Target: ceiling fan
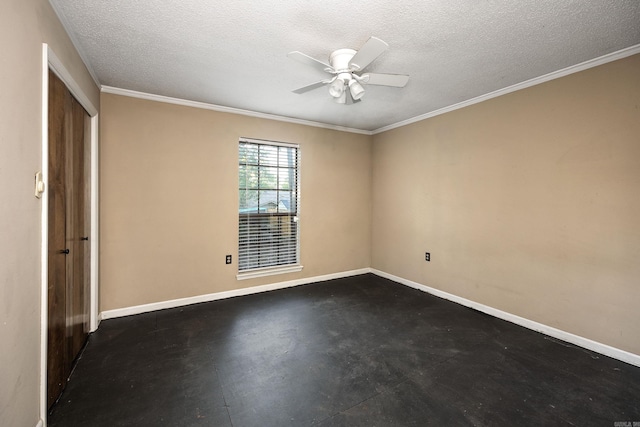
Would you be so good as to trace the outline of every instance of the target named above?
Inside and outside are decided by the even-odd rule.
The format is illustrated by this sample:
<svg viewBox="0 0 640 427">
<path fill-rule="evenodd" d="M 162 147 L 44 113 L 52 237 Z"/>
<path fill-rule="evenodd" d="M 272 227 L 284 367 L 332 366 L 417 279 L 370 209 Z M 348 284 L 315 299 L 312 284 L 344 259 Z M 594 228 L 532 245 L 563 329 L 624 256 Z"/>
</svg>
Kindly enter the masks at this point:
<svg viewBox="0 0 640 427">
<path fill-rule="evenodd" d="M 361 100 L 365 92 L 363 84 L 397 87 L 404 87 L 409 79 L 409 75 L 369 73 L 362 73 L 362 70 L 370 64 L 388 48 L 387 43 L 375 37 L 371 37 L 358 51 L 351 49 L 339 49 L 331 53 L 328 64 L 298 51 L 290 52 L 287 56 L 292 59 L 333 75 L 333 77 L 296 89 L 294 93 L 301 94 L 329 84 L 329 93 L 338 104 L 352 104 Z"/>
</svg>

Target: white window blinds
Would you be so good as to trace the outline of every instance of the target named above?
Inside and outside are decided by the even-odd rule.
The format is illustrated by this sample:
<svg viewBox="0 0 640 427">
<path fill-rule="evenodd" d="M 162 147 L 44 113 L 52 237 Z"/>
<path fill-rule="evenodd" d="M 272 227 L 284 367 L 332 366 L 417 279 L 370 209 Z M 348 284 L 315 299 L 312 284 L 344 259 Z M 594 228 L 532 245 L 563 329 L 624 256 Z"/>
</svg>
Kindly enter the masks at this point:
<svg viewBox="0 0 640 427">
<path fill-rule="evenodd" d="M 239 251 L 238 262 L 239 272 L 277 266 L 286 266 L 298 264 L 298 173 L 299 161 L 298 146 L 294 145 L 241 139 L 239 143 Z"/>
</svg>

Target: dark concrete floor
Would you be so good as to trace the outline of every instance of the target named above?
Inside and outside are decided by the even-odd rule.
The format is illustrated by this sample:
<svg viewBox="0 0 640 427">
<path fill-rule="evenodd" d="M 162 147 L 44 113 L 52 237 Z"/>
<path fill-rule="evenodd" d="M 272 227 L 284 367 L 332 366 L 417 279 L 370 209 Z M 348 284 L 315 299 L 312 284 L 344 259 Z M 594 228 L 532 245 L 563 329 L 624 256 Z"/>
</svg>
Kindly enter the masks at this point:
<svg viewBox="0 0 640 427">
<path fill-rule="evenodd" d="M 105 321 L 91 337 L 62 396 L 50 415 L 49 426 L 455 426 L 459 425 L 498 426 L 613 425 L 619 421 L 640 421 L 640 368 L 594 353 L 373 275 L 361 276 Z"/>
</svg>

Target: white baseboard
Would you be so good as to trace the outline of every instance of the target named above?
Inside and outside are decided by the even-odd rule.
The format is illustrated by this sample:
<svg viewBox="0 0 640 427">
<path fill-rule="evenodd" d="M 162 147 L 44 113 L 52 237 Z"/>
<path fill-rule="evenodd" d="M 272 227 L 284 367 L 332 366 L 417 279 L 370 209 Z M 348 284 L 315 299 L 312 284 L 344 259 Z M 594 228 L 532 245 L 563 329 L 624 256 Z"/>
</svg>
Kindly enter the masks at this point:
<svg viewBox="0 0 640 427">
<path fill-rule="evenodd" d="M 640 367 L 640 356 L 605 344 L 601 343 L 546 325 L 497 309 L 446 292 L 420 284 L 416 282 L 374 269 L 370 269 L 372 273 L 377 275 L 402 284 L 482 312 L 492 316 L 544 334 L 587 349 L 622 361 Z"/>
<path fill-rule="evenodd" d="M 104 311 L 99 316 L 99 320 L 103 320 L 177 307 L 258 293 L 340 278 L 370 273 L 422 291 L 490 315 L 584 348 L 622 361 L 640 367 L 640 356 L 605 344 L 601 343 L 534 321 L 455 295 L 394 275 L 378 270 L 370 268 L 361 269 L 342 272 L 252 287 L 165 301 Z"/>
<path fill-rule="evenodd" d="M 100 314 L 99 319 L 103 320 L 149 312 L 159 310 L 184 306 L 199 303 L 264 292 L 318 282 L 364 274 L 372 272 L 370 268 L 365 268 L 354 270 L 318 276 L 288 281 L 245 288 L 178 299 L 140 305 L 104 311 Z"/>
</svg>

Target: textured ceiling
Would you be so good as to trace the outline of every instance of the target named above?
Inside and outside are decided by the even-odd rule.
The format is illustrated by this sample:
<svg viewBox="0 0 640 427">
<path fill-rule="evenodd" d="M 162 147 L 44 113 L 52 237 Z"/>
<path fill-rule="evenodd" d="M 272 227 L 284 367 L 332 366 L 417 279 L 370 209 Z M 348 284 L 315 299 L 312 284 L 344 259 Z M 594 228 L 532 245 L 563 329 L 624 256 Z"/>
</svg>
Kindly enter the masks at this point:
<svg viewBox="0 0 640 427">
<path fill-rule="evenodd" d="M 397 123 L 632 46 L 640 44 L 640 0 L 356 0 L 352 1 L 270 0 L 253 1 L 171 0 L 50 0 L 91 71 L 101 85 L 369 131 Z M 332 51 L 341 48 L 358 49 L 372 34 L 387 42 L 390 48 L 365 70 L 371 72 L 409 74 L 411 79 L 404 89 L 369 86 L 362 102 L 352 105 L 335 104 L 324 87 L 302 95 L 293 94 L 292 90 L 325 78 L 326 74 L 287 58 L 287 52 L 298 50 L 325 62 Z"/>
</svg>

